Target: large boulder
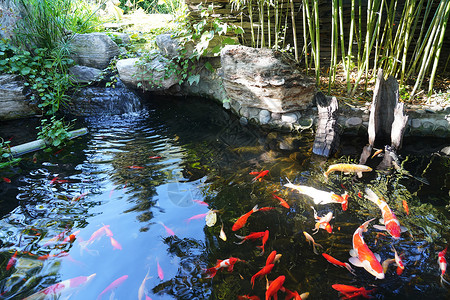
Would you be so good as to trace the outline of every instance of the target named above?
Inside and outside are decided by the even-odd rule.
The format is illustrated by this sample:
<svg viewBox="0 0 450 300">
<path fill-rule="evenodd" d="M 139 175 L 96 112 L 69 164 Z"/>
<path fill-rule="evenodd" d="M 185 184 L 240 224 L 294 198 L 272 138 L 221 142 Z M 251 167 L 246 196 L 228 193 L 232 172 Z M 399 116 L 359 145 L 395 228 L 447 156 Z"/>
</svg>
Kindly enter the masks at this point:
<svg viewBox="0 0 450 300">
<path fill-rule="evenodd" d="M 119 48 L 107 34 L 103 33 L 90 33 L 88 34 L 77 34 L 72 38 L 70 47 L 72 59 L 74 60 L 76 64 L 99 69 L 103 69 L 108 66 L 112 58 L 120 54 Z"/>
<path fill-rule="evenodd" d="M 175 72 L 171 74 L 167 71 L 171 61 L 164 57 L 159 52 L 155 51 L 147 55 L 146 62 L 141 63 L 140 58 L 132 58 L 120 60 L 118 61 L 116 66 L 119 74 L 119 78 L 127 85 L 142 89 L 146 91 L 163 91 L 168 89 L 179 82 L 179 79 Z"/>
<path fill-rule="evenodd" d="M 284 113 L 302 110 L 312 106 L 312 102 L 316 89 L 314 80 L 300 72 L 294 59 L 283 53 L 267 48 L 259 49 L 238 45 L 228 45 L 223 48 L 221 54 L 221 72 L 224 87 L 231 101 L 239 103 L 241 108 L 255 108 L 264 109 L 273 113 Z"/>
<path fill-rule="evenodd" d="M 16 119 L 29 117 L 40 113 L 39 108 L 34 103 L 30 102 L 30 94 L 25 87 L 24 82 L 20 80 L 19 76 L 15 75 L 8 74 L 0 75 L 0 121 Z"/>
</svg>

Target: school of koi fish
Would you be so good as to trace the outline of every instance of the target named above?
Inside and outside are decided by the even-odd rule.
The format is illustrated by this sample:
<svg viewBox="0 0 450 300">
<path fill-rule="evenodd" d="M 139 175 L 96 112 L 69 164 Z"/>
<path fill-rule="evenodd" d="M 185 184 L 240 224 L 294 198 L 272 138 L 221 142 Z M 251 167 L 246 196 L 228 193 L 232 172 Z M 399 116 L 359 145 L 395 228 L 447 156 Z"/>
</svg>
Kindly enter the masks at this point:
<svg viewBox="0 0 450 300">
<path fill-rule="evenodd" d="M 383 280 L 390 264 L 397 266 L 396 273 L 400 276 L 406 267 L 396 249 L 392 246 L 393 257 L 381 262 L 380 256 L 370 250 L 363 238 L 363 233 L 367 231 L 370 224 L 376 218 L 371 218 L 356 229 L 353 235 L 349 261 L 353 266 L 363 268 L 377 279 Z M 278 299 L 279 293 L 284 294 L 286 300 L 291 299 L 305 299 L 309 296 L 308 292 L 291 291 L 284 286 L 286 274 L 274 274 L 274 266 L 283 256 L 274 250 L 267 256 L 265 264 L 249 279 L 253 290 L 256 280 L 266 279 L 265 299 Z M 82 240 L 78 235 L 80 230 L 72 232 L 68 229 L 47 240 L 42 247 L 50 247 L 55 250 L 62 249 L 65 245 L 74 243 L 77 239 L 81 251 L 96 255 L 96 250 L 92 247 L 96 242 L 104 237 L 109 238 L 113 250 L 122 250 L 122 246 L 114 237 L 109 225 L 103 225 L 93 233 L 88 240 Z M 364 192 L 364 198 L 377 205 L 381 212 L 382 217 L 379 221 L 384 225 L 372 225 L 376 229 L 386 231 L 395 240 L 400 239 L 401 233 L 406 231 L 386 202 L 370 189 L 366 188 Z M 287 188 L 293 190 L 312 199 L 315 205 L 340 204 L 344 212 L 349 208 L 348 193 L 340 195 L 328 191 L 324 191 L 308 186 L 294 184 L 287 179 L 288 183 L 283 185 Z M 55 297 L 63 293 L 68 293 L 85 285 L 94 279 L 95 273 L 88 276 L 80 276 L 59 282 L 23 299 L 25 300 L 42 299 L 48 297 Z M 369 298 L 376 292 L 375 288 L 369 289 L 336 283 L 331 286 L 338 292 L 342 299 L 349 299 L 361 297 Z M 220 270 L 225 269 L 229 272 L 233 271 L 237 263 L 246 263 L 241 259 L 234 256 L 217 261 L 215 265 L 205 270 L 205 277 L 213 279 Z M 354 173 L 359 177 L 363 176 L 361 172 L 369 172 L 373 170 L 369 167 L 364 165 L 348 164 L 336 164 L 330 166 L 324 175 L 327 179 L 333 172 Z M 235 234 L 236 238 L 241 241 L 234 243 L 242 244 L 248 241 L 261 240 L 261 245 L 257 246 L 261 250 L 260 255 L 264 255 L 266 251 L 265 247 L 270 235 L 269 230 L 253 232 L 246 236 Z M 314 214 L 315 224 L 311 234 L 315 234 L 322 229 L 329 233 L 333 232 L 333 227 L 330 223 L 334 217 L 332 211 L 320 217 L 315 208 L 311 206 Z M 62 251 L 39 256 L 30 252 L 21 252 L 15 251 L 6 265 L 6 270 L 10 270 L 15 265 L 18 255 L 36 256 L 38 260 L 44 260 L 55 257 L 70 257 L 68 252 Z M 272 210 L 276 207 L 261 207 L 257 205 L 237 219 L 231 229 L 234 233 L 245 227 L 248 220 L 254 213 Z M 445 278 L 447 263 L 446 259 L 447 247 L 438 253 L 437 260 L 440 271 L 440 284 L 450 284 Z M 196 215 L 184 221 L 189 222 L 196 219 L 205 219 L 208 226 L 213 226 L 216 222 L 216 216 L 217 210 L 211 210 L 206 213 Z M 355 271 L 349 263 L 340 261 L 329 254 L 321 252 L 323 258 L 335 266 L 346 268 L 351 274 L 356 276 Z M 109 284 L 96 298 L 99 299 L 119 286 L 128 279 L 128 275 L 123 275 Z M 146 292 L 145 283 L 150 278 L 148 271 L 138 290 L 138 299 L 151 300 L 150 296 Z M 314 238 L 308 232 L 303 231 L 306 241 L 312 244 L 312 251 L 318 255 L 323 246 L 315 242 Z M 260 172 L 250 172 L 254 177 L 251 182 L 262 181 L 269 173 L 268 169 Z M 272 196 L 283 208 L 290 209 L 289 203 L 274 192 Z M 239 295 L 237 299 L 260 299 L 257 295 Z M 164 273 L 157 260 L 158 278 L 164 280 Z M 162 222 L 157 222 L 164 227 L 168 235 L 175 236 L 175 233 Z M 224 241 L 228 241 L 222 224 L 219 237 Z M 56 177 L 49 184 L 61 183 L 65 181 Z M 73 198 L 72 202 L 79 201 L 86 193 Z M 205 202 L 198 200 L 193 200 L 200 205 L 209 206 Z M 407 203 L 403 201 L 404 210 L 409 214 Z M 129 169 L 138 169 L 140 166 L 130 166 Z"/>
<path fill-rule="evenodd" d="M 367 231 L 370 223 L 377 218 L 371 218 L 355 229 L 352 240 L 352 248 L 349 252 L 350 256 L 349 261 L 353 266 L 363 268 L 377 279 L 383 280 L 390 264 L 396 265 L 396 274 L 401 275 L 405 267 L 401 256 L 397 253 L 396 249 L 392 246 L 394 257 L 381 262 L 381 257 L 370 250 L 363 238 L 363 233 Z M 289 290 L 284 287 L 286 276 L 282 274 L 273 274 L 275 264 L 282 256 L 274 250 L 268 255 L 265 265 L 249 279 L 254 289 L 255 280 L 266 277 L 266 284 L 265 299 L 278 299 L 279 292 L 284 294 L 286 300 L 291 299 L 305 299 L 309 296 L 308 292 L 301 293 Z M 364 192 L 364 198 L 377 205 L 381 211 L 382 217 L 379 222 L 384 225 L 372 225 L 375 229 L 386 231 L 395 240 L 400 239 L 401 233 L 406 231 L 386 202 L 367 187 Z M 341 204 L 343 212 L 348 209 L 348 194 L 338 195 L 332 192 L 323 191 L 312 187 L 301 185 L 295 185 L 286 178 L 288 183 L 283 185 L 308 197 L 317 205 L 336 203 Z M 339 292 L 341 299 L 350 299 L 362 297 L 371 299 L 376 290 L 336 283 L 331 287 Z M 327 179 L 332 172 L 341 172 L 345 174 L 354 173 L 361 179 L 363 172 L 372 172 L 371 168 L 365 165 L 351 164 L 335 164 L 328 167 L 324 175 Z M 233 256 L 229 258 L 217 261 L 216 265 L 206 270 L 207 277 L 212 278 L 222 269 L 232 272 L 236 263 L 245 261 Z M 333 218 L 332 211 L 323 216 L 319 216 L 315 208 L 311 206 L 316 222 L 312 234 L 316 233 L 321 229 L 332 234 L 333 226 L 329 223 Z M 236 244 L 241 244 L 248 240 L 256 240 L 261 239 L 262 243 L 258 248 L 262 249 L 261 256 L 265 251 L 264 247 L 269 237 L 269 230 L 262 232 L 254 232 L 246 236 L 235 235 L 241 241 Z M 232 227 L 232 232 L 243 228 L 251 215 L 259 211 L 265 211 L 275 209 L 271 207 L 263 207 L 259 208 L 257 204 L 253 209 L 239 217 Z M 446 256 L 447 248 L 438 253 L 438 264 L 440 271 L 441 285 L 450 283 L 444 278 L 447 266 Z M 340 261 L 326 253 L 322 253 L 323 257 L 330 263 L 336 266 L 346 268 L 351 274 L 356 276 L 355 272 L 349 263 Z M 306 239 L 312 246 L 312 251 L 319 256 L 319 249 L 323 249 L 322 245 L 318 244 L 308 232 L 302 231 Z M 249 174 L 255 176 L 251 182 L 262 181 L 269 171 L 265 170 L 260 172 L 250 172 Z M 286 208 L 290 208 L 287 201 L 272 193 L 274 199 L 278 200 L 280 205 Z M 239 295 L 237 299 L 260 299 L 257 295 Z M 405 200 L 403 200 L 403 207 L 408 215 L 409 209 Z M 221 235 L 224 235 L 222 224 Z M 362 193 L 358 194 L 362 198 Z"/>
</svg>

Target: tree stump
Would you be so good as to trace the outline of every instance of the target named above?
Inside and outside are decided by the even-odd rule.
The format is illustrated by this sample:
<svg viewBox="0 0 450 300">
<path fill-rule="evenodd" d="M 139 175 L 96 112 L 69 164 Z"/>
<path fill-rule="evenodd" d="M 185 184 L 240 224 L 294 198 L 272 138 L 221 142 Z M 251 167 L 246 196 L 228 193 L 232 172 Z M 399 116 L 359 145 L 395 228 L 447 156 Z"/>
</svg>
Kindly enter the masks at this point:
<svg viewBox="0 0 450 300">
<path fill-rule="evenodd" d="M 328 157 L 335 153 L 339 144 L 339 132 L 337 123 L 338 111 L 338 103 L 336 97 L 326 97 L 323 93 L 319 92 L 315 95 L 315 99 L 318 109 L 318 113 L 319 119 L 314 142 L 313 149 L 313 153 L 317 155 Z"/>
</svg>

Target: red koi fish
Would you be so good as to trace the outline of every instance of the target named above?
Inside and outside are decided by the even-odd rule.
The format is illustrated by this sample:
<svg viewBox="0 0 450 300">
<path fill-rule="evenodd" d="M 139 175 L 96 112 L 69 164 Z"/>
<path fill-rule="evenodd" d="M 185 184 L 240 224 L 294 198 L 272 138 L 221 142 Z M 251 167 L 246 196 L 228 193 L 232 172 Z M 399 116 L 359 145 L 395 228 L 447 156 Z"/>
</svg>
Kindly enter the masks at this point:
<svg viewBox="0 0 450 300">
<path fill-rule="evenodd" d="M 410 212 L 409 209 L 408 204 L 406 200 L 402 200 L 402 204 L 405 211 L 408 216 Z"/>
<path fill-rule="evenodd" d="M 158 260 L 157 263 L 157 267 L 158 277 L 161 279 L 159 280 L 163 280 L 164 278 L 164 273 L 162 267 L 160 265 Z"/>
<path fill-rule="evenodd" d="M 223 268 L 227 268 L 228 271 L 231 272 L 233 271 L 235 263 L 239 261 L 243 262 L 243 260 L 233 257 L 231 257 L 225 260 L 217 260 L 217 262 L 216 266 L 213 267 L 206 270 L 206 273 L 210 275 L 206 278 L 213 278 L 216 274 L 219 269 Z"/>
<path fill-rule="evenodd" d="M 273 207 L 260 207 L 262 208 L 257 209 L 262 212 L 267 211 L 269 211 L 277 208 Z"/>
<path fill-rule="evenodd" d="M 247 220 L 250 216 L 253 213 L 259 210 L 258 207 L 258 205 L 255 205 L 255 207 L 247 213 L 241 216 L 234 224 L 232 228 L 232 231 L 235 231 L 240 229 L 246 224 Z"/>
<path fill-rule="evenodd" d="M 205 218 L 208 213 L 201 213 L 203 214 L 198 214 L 191 217 L 187 219 L 186 218 L 186 222 L 188 222 L 188 223 L 193 220 Z"/>
<path fill-rule="evenodd" d="M 149 159 L 160 159 L 163 157 L 159 156 L 149 156 Z"/>
<path fill-rule="evenodd" d="M 168 234 L 172 236 L 175 236 L 175 234 L 173 230 L 166 226 L 163 222 L 159 221 L 158 223 L 162 225 L 165 229 L 167 233 Z"/>
<path fill-rule="evenodd" d="M 84 192 L 86 193 L 83 193 L 78 196 L 72 198 L 71 202 L 75 202 L 81 199 L 87 195 L 88 193 L 89 192 Z"/>
<path fill-rule="evenodd" d="M 261 251 L 260 255 L 263 255 L 265 251 L 265 249 L 264 248 L 267 241 L 269 237 L 269 230 L 267 230 L 264 232 L 264 236 L 262 238 L 262 244 L 263 245 L 259 246 L 256 247 L 262 249 L 262 253 Z"/>
<path fill-rule="evenodd" d="M 332 203 L 337 203 L 341 204 L 343 211 L 346 211 L 348 207 L 348 195 L 346 191 L 340 196 L 332 192 L 328 192 L 316 189 L 315 188 L 303 185 L 296 185 L 292 183 L 288 180 L 288 183 L 284 185 L 284 186 L 295 190 L 302 194 L 312 198 L 313 202 L 317 205 L 321 204 L 320 205 Z"/>
<path fill-rule="evenodd" d="M 11 269 L 15 264 L 17 260 L 17 256 L 18 252 L 17 249 L 15 252 L 9 260 L 7 264 L 6 269 L 7 271 Z"/>
<path fill-rule="evenodd" d="M 332 225 L 329 223 L 333 217 L 333 213 L 331 212 L 327 213 L 325 216 L 321 217 L 318 216 L 317 211 L 313 208 L 315 207 L 311 206 L 314 212 L 314 217 L 317 221 L 313 230 L 313 234 L 317 233 L 320 230 L 318 229 L 323 229 L 327 231 L 328 233 L 332 233 Z"/>
<path fill-rule="evenodd" d="M 75 289 L 80 288 L 85 285 L 93 279 L 96 275 L 95 273 L 88 276 L 79 276 L 71 279 L 65 280 L 50 286 L 42 290 L 23 299 L 24 300 L 34 300 L 52 298 L 59 298 L 60 295 L 64 293 L 64 294 L 75 291 Z"/>
<path fill-rule="evenodd" d="M 242 236 L 235 234 L 236 237 L 242 240 L 238 243 L 234 242 L 237 244 L 241 244 L 248 240 L 253 240 L 261 238 L 263 238 L 265 234 L 265 232 L 253 232 L 246 236 Z"/>
<path fill-rule="evenodd" d="M 49 254 L 40 256 L 36 259 L 41 260 L 46 260 L 50 258 L 56 258 L 63 257 L 69 255 L 69 253 L 65 251 L 63 251 L 57 254 Z"/>
<path fill-rule="evenodd" d="M 338 284 L 334 284 L 333 283 L 332 288 L 340 292 L 345 297 L 342 299 L 350 299 L 355 297 L 362 296 L 366 298 L 371 298 L 370 294 L 375 291 L 375 289 L 369 290 L 368 290 L 363 287 L 359 288 L 348 285 Z"/>
<path fill-rule="evenodd" d="M 266 265 L 273 264 L 274 264 L 281 258 L 282 254 L 277 254 L 277 253 L 274 249 L 269 255 L 266 260 Z"/>
<path fill-rule="evenodd" d="M 329 255 L 325 253 L 322 253 L 323 257 L 329 262 L 336 266 L 343 267 L 345 267 L 348 271 L 354 275 L 355 275 L 353 268 L 347 263 L 342 262 Z"/>
<path fill-rule="evenodd" d="M 127 166 L 127 168 L 132 169 L 143 169 L 145 168 L 141 166 L 131 165 L 132 166 Z"/>
<path fill-rule="evenodd" d="M 303 233 L 305 237 L 308 242 L 313 244 L 313 251 L 317 256 L 318 254 L 316 246 L 323 248 L 324 247 L 314 241 L 313 237 L 309 234 L 307 232 L 303 231 Z"/>
<path fill-rule="evenodd" d="M 76 235 L 80 233 L 80 230 L 78 230 L 74 232 L 65 238 L 64 237 L 63 243 L 73 243 L 75 241 L 76 237 Z"/>
<path fill-rule="evenodd" d="M 64 183 L 69 183 L 69 180 L 59 179 L 59 177 L 57 176 L 53 178 L 49 183 L 51 185 L 55 183 L 61 184 Z"/>
<path fill-rule="evenodd" d="M 365 198 L 371 201 L 377 205 L 380 209 L 382 213 L 382 218 L 383 218 L 382 222 L 385 226 L 375 225 L 373 227 L 380 230 L 385 230 L 395 239 L 399 239 L 401 233 L 407 230 L 406 228 L 401 226 L 398 220 L 395 215 L 384 200 L 380 199 L 371 189 L 367 188 L 365 190 Z"/>
<path fill-rule="evenodd" d="M 445 283 L 450 284 L 447 280 L 444 279 L 444 276 L 446 272 L 447 265 L 447 261 L 445 257 L 446 256 L 448 245 L 445 249 L 438 253 L 438 263 L 441 273 L 440 277 L 441 279 L 441 285 L 442 285 L 444 281 Z"/>
<path fill-rule="evenodd" d="M 192 201 L 197 203 L 197 204 L 205 206 L 209 206 L 209 204 L 203 201 L 194 199 Z"/>
<path fill-rule="evenodd" d="M 11 183 L 11 180 L 9 178 L 3 177 L 2 176 L 3 181 L 7 183 Z"/>
<path fill-rule="evenodd" d="M 107 287 L 98 295 L 97 300 L 101 299 L 103 295 L 107 293 L 107 292 L 116 288 L 122 284 L 128 277 L 128 275 L 124 275 L 119 278 L 115 280 Z"/>
<path fill-rule="evenodd" d="M 284 275 L 280 275 L 282 276 L 277 277 L 269 286 L 265 294 L 265 300 L 268 300 L 273 297 L 276 300 L 277 298 L 277 292 L 281 289 L 283 285 L 285 280 L 285 276 Z"/>
<path fill-rule="evenodd" d="M 396 272 L 398 276 L 402 274 L 405 267 L 401 257 L 398 254 L 395 248 L 392 245 L 392 250 L 395 254 L 395 261 L 397 268 Z"/>
<path fill-rule="evenodd" d="M 384 279 L 385 275 L 384 274 L 382 265 L 380 263 L 381 258 L 370 250 L 367 245 L 363 240 L 362 233 L 367 231 L 367 228 L 370 222 L 374 220 L 374 218 L 367 221 L 360 226 L 356 230 L 353 235 L 352 242 L 353 240 L 353 249 L 349 251 L 351 256 L 349 260 L 353 265 L 358 267 L 362 267 L 367 270 L 370 274 L 374 275 L 378 279 Z"/>
<path fill-rule="evenodd" d="M 285 200 L 278 196 L 273 193 L 272 194 L 273 198 L 278 200 L 279 202 L 280 200 L 280 205 L 281 205 L 286 208 L 290 209 L 290 206 L 289 205 Z"/>
<path fill-rule="evenodd" d="M 252 290 L 254 287 L 255 279 L 261 277 L 270 273 L 274 266 L 274 264 L 270 264 L 263 267 L 263 268 L 254 275 L 251 278 Z"/>
<path fill-rule="evenodd" d="M 247 295 L 238 295 L 237 298 L 239 300 L 260 300 L 260 298 L 258 296 L 254 295 L 253 296 Z"/>
<path fill-rule="evenodd" d="M 279 290 L 281 291 L 285 293 L 286 293 L 285 300 L 291 300 L 289 299 L 300 300 L 304 300 L 308 298 L 309 296 L 309 292 L 303 293 L 300 296 L 297 291 L 292 292 L 284 287 L 283 287 Z"/>
<path fill-rule="evenodd" d="M 269 172 L 269 170 L 263 170 L 265 171 L 257 172 L 252 172 L 249 174 L 254 175 L 258 175 L 252 179 L 252 182 L 256 182 L 254 181 L 259 180 L 261 182 L 263 177 L 267 175 Z"/>
</svg>

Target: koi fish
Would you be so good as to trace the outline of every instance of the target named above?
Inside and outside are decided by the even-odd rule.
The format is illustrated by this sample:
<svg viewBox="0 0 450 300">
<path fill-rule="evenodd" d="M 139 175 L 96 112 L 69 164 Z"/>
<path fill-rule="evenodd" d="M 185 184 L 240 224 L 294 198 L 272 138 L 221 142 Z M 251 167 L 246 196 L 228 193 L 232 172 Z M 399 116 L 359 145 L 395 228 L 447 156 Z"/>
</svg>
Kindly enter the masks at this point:
<svg viewBox="0 0 450 300">
<path fill-rule="evenodd" d="M 11 180 L 9 178 L 3 177 L 2 176 L 3 181 L 7 183 L 11 183 Z"/>
<path fill-rule="evenodd" d="M 338 284 L 334 284 L 333 283 L 332 288 L 338 291 L 344 295 L 344 299 L 348 299 L 360 296 L 362 296 L 366 298 L 371 298 L 370 294 L 375 291 L 375 289 L 369 290 L 368 290 L 363 287 L 359 288 L 348 285 Z"/>
<path fill-rule="evenodd" d="M 403 207 L 407 215 L 409 215 L 410 212 L 409 209 L 407 201 L 403 199 L 402 202 Z"/>
<path fill-rule="evenodd" d="M 277 208 L 273 207 L 260 207 L 262 208 L 257 209 L 262 212 L 267 211 L 269 211 Z"/>
<path fill-rule="evenodd" d="M 231 257 L 225 260 L 217 260 L 217 262 L 216 266 L 213 267 L 206 270 L 206 273 L 210 275 L 206 278 L 213 278 L 216 274 L 219 269 L 223 268 L 227 268 L 228 271 L 232 273 L 235 263 L 239 261 L 243 262 L 243 260 L 238 259 L 240 258 Z"/>
<path fill-rule="evenodd" d="M 188 222 L 188 223 L 193 220 L 205 218 L 208 213 L 201 213 L 203 214 L 198 214 L 191 217 L 187 219 L 186 218 L 186 222 Z"/>
<path fill-rule="evenodd" d="M 65 238 L 64 237 L 63 243 L 73 243 L 75 241 L 76 237 L 76 235 L 80 233 L 80 230 L 78 230 L 74 232 Z"/>
<path fill-rule="evenodd" d="M 348 271 L 354 275 L 355 275 L 354 270 L 351 266 L 347 263 L 342 262 L 329 255 L 325 253 L 322 253 L 322 256 L 329 262 L 336 266 L 343 267 L 345 267 Z"/>
<path fill-rule="evenodd" d="M 62 183 L 68 183 L 69 181 L 70 180 L 59 179 L 59 177 L 57 176 L 53 178 L 49 183 L 51 185 L 55 183 L 61 184 Z"/>
<path fill-rule="evenodd" d="M 365 190 L 365 198 L 371 201 L 377 205 L 380 209 L 382 213 L 383 220 L 381 222 L 385 226 L 378 225 L 374 225 L 373 227 L 380 230 L 385 230 L 395 239 L 399 239 L 401 233 L 407 230 L 405 227 L 401 226 L 398 220 L 395 215 L 384 200 L 380 199 L 371 189 L 367 188 Z"/>
<path fill-rule="evenodd" d="M 372 159 L 378 155 L 383 152 L 383 149 L 377 149 L 379 150 L 375 151 L 371 158 Z"/>
<path fill-rule="evenodd" d="M 149 269 L 138 290 L 138 300 L 142 300 L 144 296 L 145 294 L 145 284 L 147 280 L 151 278 L 149 275 L 150 269 Z"/>
<path fill-rule="evenodd" d="M 309 234 L 307 232 L 303 231 L 303 233 L 305 237 L 308 242 L 313 244 L 313 250 L 316 255 L 318 255 L 318 253 L 316 247 L 317 246 L 322 248 L 324 247 L 314 241 L 313 237 Z"/>
<path fill-rule="evenodd" d="M 89 192 L 84 192 L 86 193 L 83 193 L 78 196 L 74 196 L 71 201 L 71 202 L 75 202 L 81 199 L 87 195 L 88 193 Z"/>
<path fill-rule="evenodd" d="M 221 230 L 219 236 L 223 241 L 226 241 L 227 239 L 227 237 L 223 229 L 223 224 L 222 222 Z"/>
<path fill-rule="evenodd" d="M 149 156 L 149 159 L 160 159 L 163 157 L 159 156 Z"/>
<path fill-rule="evenodd" d="M 145 168 L 141 166 L 131 165 L 132 166 L 127 166 L 127 168 L 132 169 L 143 169 Z"/>
<path fill-rule="evenodd" d="M 259 210 L 258 207 L 258 205 L 255 205 L 252 210 L 251 210 L 247 213 L 238 218 L 238 219 L 234 224 L 232 228 L 232 231 L 235 231 L 240 229 L 246 224 L 247 220 L 250 216 L 253 213 Z"/>
<path fill-rule="evenodd" d="M 286 293 L 285 300 L 289 300 L 293 298 L 296 300 L 304 300 L 308 298 L 309 296 L 309 292 L 303 293 L 300 296 L 297 291 L 292 292 L 284 287 L 283 287 L 279 290 L 281 291 L 285 293 Z"/>
<path fill-rule="evenodd" d="M 441 273 L 440 277 L 441 279 L 441 285 L 442 285 L 444 281 L 445 283 L 450 284 L 447 280 L 444 279 L 444 276 L 446 272 L 447 265 L 447 261 L 445 257 L 446 256 L 448 245 L 445 249 L 438 253 L 438 263 Z"/>
<path fill-rule="evenodd" d="M 164 273 L 162 267 L 160 265 L 158 260 L 157 263 L 157 267 L 158 277 L 161 279 L 159 280 L 163 280 L 164 278 Z"/>
<path fill-rule="evenodd" d="M 110 225 L 104 225 L 103 227 L 106 235 L 109 237 L 112 237 L 113 235 L 112 231 L 109 229 Z"/>
<path fill-rule="evenodd" d="M 385 259 L 387 260 L 383 261 L 382 265 L 383 271 L 383 273 L 386 273 L 388 268 L 391 263 L 395 263 L 395 259 Z"/>
<path fill-rule="evenodd" d="M 66 230 L 63 231 L 55 236 L 51 238 L 45 243 L 41 246 L 44 247 L 49 246 L 51 244 L 59 241 L 63 239 L 64 239 L 64 235 L 66 234 Z"/>
<path fill-rule="evenodd" d="M 122 250 L 122 247 L 120 243 L 111 236 L 110 235 L 110 240 L 112 247 L 113 245 L 113 250 Z"/>
<path fill-rule="evenodd" d="M 277 253 L 274 249 L 269 255 L 266 260 L 266 265 L 273 264 L 274 264 L 281 258 L 282 254 L 277 254 Z"/>
<path fill-rule="evenodd" d="M 285 280 L 285 276 L 284 275 L 280 275 L 282 276 L 277 277 L 269 286 L 265 294 L 265 300 L 269 300 L 272 296 L 276 300 L 277 298 L 277 292 L 281 289 L 283 285 Z"/>
<path fill-rule="evenodd" d="M 384 274 L 383 269 L 380 263 L 381 259 L 379 255 L 375 255 L 368 247 L 364 241 L 362 235 L 362 233 L 367 231 L 367 228 L 370 222 L 376 218 L 374 218 L 367 221 L 357 228 L 353 235 L 352 241 L 353 243 L 353 249 L 349 251 L 351 256 L 349 260 L 353 265 L 358 267 L 362 267 L 367 270 L 370 274 L 374 275 L 378 279 L 384 279 Z"/>
<path fill-rule="evenodd" d="M 318 216 L 317 211 L 313 208 L 315 207 L 311 206 L 314 212 L 314 218 L 319 221 L 317 221 L 313 230 L 314 231 L 313 234 L 317 233 L 319 230 L 319 229 L 323 229 L 330 233 L 332 232 L 332 225 L 329 223 L 333 217 L 333 213 L 331 212 L 327 213 L 325 216 L 321 217 Z"/>
<path fill-rule="evenodd" d="M 36 259 L 41 260 L 46 260 L 50 258 L 54 258 L 63 257 L 69 255 L 69 253 L 65 251 L 63 251 L 57 254 L 49 254 L 40 256 Z"/>
<path fill-rule="evenodd" d="M 15 252 L 9 260 L 7 264 L 6 269 L 7 271 L 11 269 L 15 264 L 17 261 L 17 257 L 18 251 L 16 250 Z"/>
<path fill-rule="evenodd" d="M 344 174 L 355 173 L 356 173 L 359 178 L 363 177 L 362 176 L 362 172 L 369 172 L 373 170 L 369 166 L 356 164 L 351 164 L 341 163 L 339 164 L 334 164 L 329 166 L 326 172 L 324 172 L 324 176 L 328 179 L 329 174 L 336 171 L 344 172 Z"/>
<path fill-rule="evenodd" d="M 273 193 L 272 194 L 273 198 L 276 199 L 280 201 L 280 205 L 281 205 L 286 208 L 290 209 L 290 206 L 289 205 L 285 200 L 278 196 Z"/>
<path fill-rule="evenodd" d="M 101 299 L 103 295 L 107 293 L 107 292 L 116 288 L 122 284 L 128 277 L 128 275 L 124 275 L 115 280 L 107 287 L 98 295 L 97 300 Z"/>
<path fill-rule="evenodd" d="M 252 240 L 256 239 L 263 238 L 265 234 L 265 232 L 254 232 L 246 236 L 242 236 L 235 234 L 236 237 L 242 240 L 238 243 L 234 242 L 237 244 L 241 244 L 248 240 Z"/>
<path fill-rule="evenodd" d="M 401 257 L 398 254 L 395 248 L 392 245 L 392 250 L 395 254 L 395 261 L 397 268 L 396 273 L 398 274 L 396 275 L 401 275 L 403 271 L 405 268 L 404 264 Z"/>
<path fill-rule="evenodd" d="M 162 225 L 165 229 L 167 233 L 168 234 L 172 236 L 175 236 L 175 234 L 173 230 L 166 226 L 163 222 L 159 221 L 157 222 Z"/>
<path fill-rule="evenodd" d="M 265 249 L 264 248 L 267 241 L 269 237 L 269 230 L 267 230 L 264 232 L 264 236 L 262 238 L 262 244 L 263 245 L 259 246 L 256 247 L 262 249 L 262 253 L 261 251 L 260 255 L 263 255 L 265 251 Z"/>
<path fill-rule="evenodd" d="M 253 296 L 247 295 L 238 295 L 237 298 L 239 300 L 260 300 L 260 298 L 258 296 L 254 295 Z"/>
<path fill-rule="evenodd" d="M 255 279 L 261 277 L 270 273 L 274 266 L 274 264 L 269 264 L 265 266 L 259 271 L 254 275 L 252 276 L 250 281 L 252 285 L 252 290 L 254 287 Z"/>
<path fill-rule="evenodd" d="M 22 300 L 33 300 L 46 299 L 51 297 L 55 298 L 61 295 L 59 294 L 65 293 L 74 292 L 76 288 L 80 288 L 84 285 L 91 281 L 96 275 L 96 273 L 86 276 L 79 276 L 71 279 L 65 280 L 50 286 L 44 289 L 25 298 Z"/>
<path fill-rule="evenodd" d="M 265 171 L 257 172 L 256 174 L 253 172 L 251 172 L 252 175 L 256 175 L 257 173 L 257 176 L 252 179 L 252 182 L 255 182 L 257 180 L 262 181 L 262 178 L 268 174 L 269 172 L 269 170 L 263 170 Z"/>
<path fill-rule="evenodd" d="M 194 199 L 192 201 L 204 206 L 209 206 L 209 204 L 203 201 Z"/>
<path fill-rule="evenodd" d="M 302 194 L 303 194 L 312 198 L 313 202 L 317 205 L 321 204 L 321 205 L 325 204 L 334 203 L 340 203 L 344 212 L 348 207 L 348 196 L 347 192 L 340 196 L 332 192 L 328 192 L 316 189 L 312 187 L 301 185 L 296 185 L 292 183 L 288 179 L 288 183 L 284 185 L 284 186 L 295 190 Z"/>
</svg>

